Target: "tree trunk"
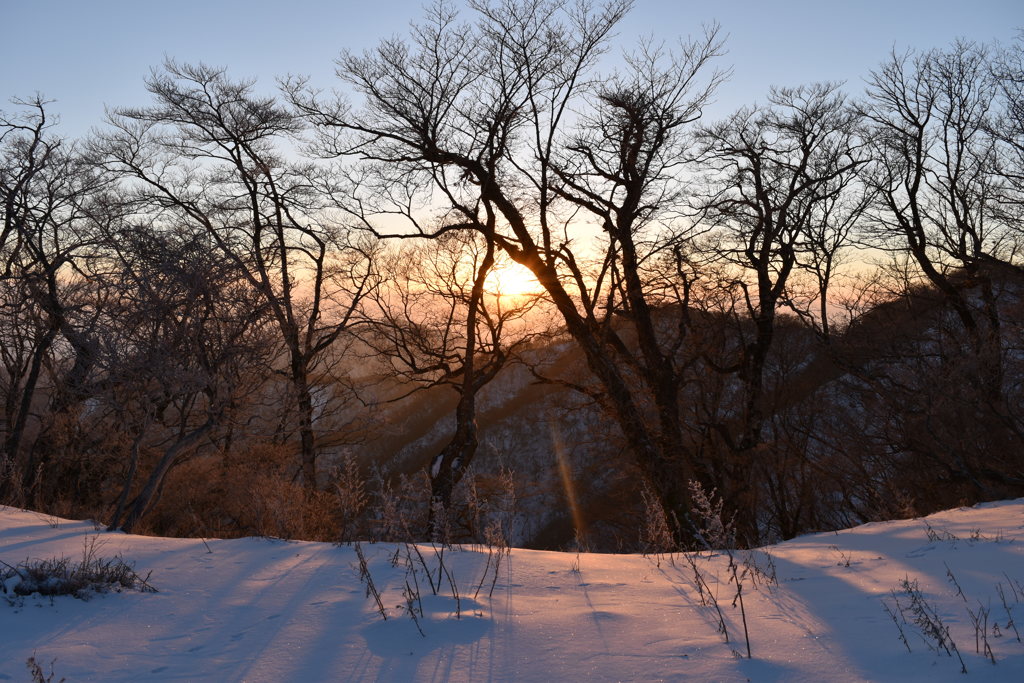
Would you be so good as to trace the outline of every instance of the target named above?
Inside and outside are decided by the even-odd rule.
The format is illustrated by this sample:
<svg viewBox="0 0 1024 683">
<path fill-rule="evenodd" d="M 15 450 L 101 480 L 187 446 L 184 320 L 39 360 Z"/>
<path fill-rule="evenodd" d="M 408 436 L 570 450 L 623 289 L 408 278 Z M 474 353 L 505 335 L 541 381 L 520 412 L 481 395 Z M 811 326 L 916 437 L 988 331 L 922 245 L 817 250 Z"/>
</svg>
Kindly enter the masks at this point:
<svg viewBox="0 0 1024 683">
<path fill-rule="evenodd" d="M 41 371 L 43 361 L 57 335 L 58 329 L 57 325 L 50 325 L 34 352 L 29 373 L 22 390 L 14 425 L 8 434 L 4 447 L 5 453 L 11 464 L 17 463 L 19 454 Z M 22 473 L 22 486 L 27 491 L 35 475 L 36 463 L 31 456 L 24 466 Z M 11 488 L 15 483 L 8 477 L 0 494 L 0 498 L 6 498 L 13 492 Z"/>
<path fill-rule="evenodd" d="M 479 389 L 490 377 L 479 377 L 476 367 L 476 350 L 477 344 L 476 327 L 480 307 L 483 303 L 485 281 L 493 265 L 495 248 L 492 233 L 488 232 L 486 253 L 475 276 L 466 317 L 466 339 L 462 372 L 463 380 L 456 412 L 456 430 L 452 439 L 432 461 L 430 470 L 431 490 L 431 504 L 428 517 L 428 531 L 432 539 L 444 531 L 438 528 L 434 505 L 439 505 L 446 514 L 451 508 L 453 490 L 465 473 L 476 453 L 478 445 L 476 417 L 476 396 Z"/>
<path fill-rule="evenodd" d="M 161 485 L 166 475 L 181 455 L 194 445 L 208 432 L 214 427 L 213 419 L 207 422 L 182 436 L 165 451 L 161 459 L 151 474 L 145 486 L 132 503 L 131 509 L 122 524 L 116 518 L 112 520 L 110 528 L 119 529 L 126 532 L 130 532 L 134 526 L 148 510 L 154 495 Z"/>
<path fill-rule="evenodd" d="M 125 477 L 125 481 L 120 494 L 116 503 L 114 512 L 107 530 L 111 531 L 115 529 L 117 523 L 121 518 L 124 512 L 136 474 L 140 451 L 141 442 L 148 426 L 148 421 L 133 440 L 130 451 L 129 469 Z"/>
</svg>

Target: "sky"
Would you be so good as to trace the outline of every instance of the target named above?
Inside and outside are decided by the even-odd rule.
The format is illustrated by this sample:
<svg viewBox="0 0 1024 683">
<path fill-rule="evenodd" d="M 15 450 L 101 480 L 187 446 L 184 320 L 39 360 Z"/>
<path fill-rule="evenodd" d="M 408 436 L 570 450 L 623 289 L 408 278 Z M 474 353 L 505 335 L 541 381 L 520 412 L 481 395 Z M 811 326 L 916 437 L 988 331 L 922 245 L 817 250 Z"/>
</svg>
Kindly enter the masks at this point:
<svg viewBox="0 0 1024 683">
<path fill-rule="evenodd" d="M 0 0 L 5 35 L 0 42 L 0 109 L 10 111 L 9 98 L 40 93 L 55 101 L 50 110 L 61 115 L 63 135 L 80 136 L 103 121 L 105 106 L 139 106 L 148 103 L 142 79 L 167 57 L 228 67 L 234 77 L 255 77 L 268 88 L 282 74 L 309 74 L 314 85 L 325 88 L 336 87 L 333 61 L 343 48 L 360 51 L 389 36 L 406 34 L 410 22 L 422 16 L 423 0 L 290 0 L 183 0 L 159 2 L 132 0 Z M 845 80 L 851 92 L 859 91 L 863 77 L 893 49 L 944 47 L 957 37 L 980 41 L 1012 41 L 1024 26 L 1024 4 L 1019 0 L 867 0 L 852 1 L 764 0 L 636 0 L 635 8 L 620 27 L 617 42 L 622 50 L 646 35 L 671 43 L 681 36 L 700 33 L 701 24 L 718 21 L 727 35 L 728 54 L 720 64 L 734 67 L 733 77 L 721 90 L 710 116 L 719 116 L 763 98 L 769 85 L 794 85 L 823 80 Z"/>
</svg>

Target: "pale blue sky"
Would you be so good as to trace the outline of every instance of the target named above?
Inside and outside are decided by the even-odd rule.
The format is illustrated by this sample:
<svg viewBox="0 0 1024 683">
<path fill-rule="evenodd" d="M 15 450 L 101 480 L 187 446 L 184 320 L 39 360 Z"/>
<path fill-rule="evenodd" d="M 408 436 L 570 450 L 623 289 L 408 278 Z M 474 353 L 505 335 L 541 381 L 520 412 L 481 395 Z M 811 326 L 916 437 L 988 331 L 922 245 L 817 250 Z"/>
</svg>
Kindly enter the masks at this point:
<svg viewBox="0 0 1024 683">
<path fill-rule="evenodd" d="M 38 92 L 58 101 L 51 108 L 62 116 L 64 134 L 77 135 L 102 122 L 104 105 L 141 105 L 148 101 L 141 82 L 151 66 L 159 64 L 165 56 L 228 66 L 234 76 L 256 77 L 269 88 L 275 76 L 290 73 L 310 74 L 317 86 L 334 87 L 333 60 L 343 47 L 363 49 L 383 37 L 405 33 L 408 23 L 422 14 L 423 0 L 293 0 L 286 2 L 263 0 L 181 0 L 161 2 L 139 0 L 0 0 L 4 36 L 0 41 L 0 108 L 9 110 L 8 98 Z M 635 9 L 619 30 L 619 44 L 626 46 L 647 33 L 672 42 L 678 36 L 698 32 L 701 24 L 717 20 L 729 36 L 724 64 L 734 66 L 735 76 L 721 91 L 712 117 L 763 97 L 769 84 L 795 85 L 816 80 L 846 80 L 851 91 L 859 90 L 861 78 L 895 46 L 897 50 L 944 46 L 957 36 L 980 41 L 1011 41 L 1024 25 L 1024 3 L 1020 0 L 835 0 L 741 0 L 697 1 L 637 0 Z"/>
</svg>

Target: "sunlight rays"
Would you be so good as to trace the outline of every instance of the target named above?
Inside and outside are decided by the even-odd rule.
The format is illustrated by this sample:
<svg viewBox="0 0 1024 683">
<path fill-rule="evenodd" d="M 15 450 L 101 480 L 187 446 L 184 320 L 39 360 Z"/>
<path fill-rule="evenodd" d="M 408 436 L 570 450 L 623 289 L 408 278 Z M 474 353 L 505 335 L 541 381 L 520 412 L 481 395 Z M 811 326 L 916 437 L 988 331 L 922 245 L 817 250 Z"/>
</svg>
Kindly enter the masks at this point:
<svg viewBox="0 0 1024 683">
<path fill-rule="evenodd" d="M 572 477 L 571 465 L 569 461 L 565 446 L 557 424 L 551 423 L 551 430 L 552 444 L 562 484 L 573 521 L 573 525 L 577 542 L 586 535 L 585 524 L 577 499 L 575 484 Z"/>
</svg>

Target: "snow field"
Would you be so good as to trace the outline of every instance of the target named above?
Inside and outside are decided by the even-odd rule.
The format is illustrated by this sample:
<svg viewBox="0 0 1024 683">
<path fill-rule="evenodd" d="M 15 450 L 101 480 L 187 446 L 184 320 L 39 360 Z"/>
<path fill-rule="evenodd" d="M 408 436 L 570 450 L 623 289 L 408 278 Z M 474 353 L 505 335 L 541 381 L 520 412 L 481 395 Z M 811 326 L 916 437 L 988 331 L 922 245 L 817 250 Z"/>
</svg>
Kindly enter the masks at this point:
<svg viewBox="0 0 1024 683">
<path fill-rule="evenodd" d="M 387 618 L 382 618 L 360 575 L 354 547 L 259 538 L 216 540 L 155 538 L 97 531 L 91 522 L 61 520 L 14 508 L 0 508 L 0 560 L 13 565 L 31 558 L 79 557 L 88 538 L 98 535 L 99 555 L 124 557 L 158 589 L 159 593 L 110 593 L 88 600 L 0 594 L 0 680 L 26 681 L 28 656 L 69 681 L 704 681 L 903 681 L 1024 681 L 1024 648 L 1012 627 L 1024 630 L 1024 499 L 944 512 L 922 519 L 870 524 L 845 531 L 806 536 L 750 553 L 735 552 L 753 659 L 747 659 L 742 619 L 727 553 L 652 557 L 544 552 L 515 549 L 501 561 L 496 579 L 485 548 L 445 549 L 440 556 L 452 579 L 440 571 L 439 550 L 422 544 L 414 578 L 407 565 L 405 545 L 361 544 Z M 957 647 L 949 657 L 917 623 L 903 581 L 917 582 L 924 603 Z M 984 638 L 974 622 L 986 614 Z M 983 652 L 986 639 L 996 663 Z M 969 672 L 962 675 L 957 651 Z M 429 582 L 441 583 L 435 596 Z"/>
</svg>

